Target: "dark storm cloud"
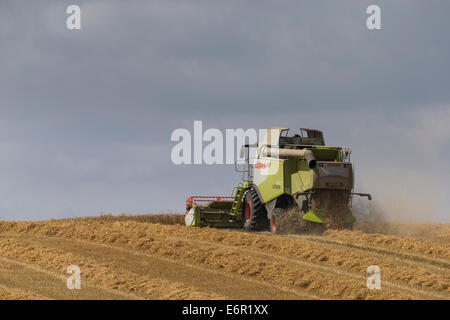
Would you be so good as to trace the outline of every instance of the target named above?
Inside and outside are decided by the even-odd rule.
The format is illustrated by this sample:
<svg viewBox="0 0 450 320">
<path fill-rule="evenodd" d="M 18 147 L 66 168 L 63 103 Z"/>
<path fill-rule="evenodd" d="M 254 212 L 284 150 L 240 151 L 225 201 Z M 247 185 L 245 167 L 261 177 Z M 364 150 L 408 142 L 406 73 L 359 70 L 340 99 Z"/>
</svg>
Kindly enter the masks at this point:
<svg viewBox="0 0 450 320">
<path fill-rule="evenodd" d="M 142 212 L 177 209 L 192 188 L 215 191 L 228 190 L 231 182 L 230 168 L 197 168 L 175 167 L 170 162 L 170 133 L 177 127 L 191 127 L 194 119 L 209 121 L 206 126 L 231 127 L 261 127 L 289 123 L 309 126 L 305 118 L 328 131 L 336 144 L 348 143 L 332 137 L 350 138 L 340 131 L 349 129 L 327 120 L 331 111 L 334 117 L 370 123 L 372 111 L 377 110 L 376 120 L 402 119 L 404 114 L 420 114 L 422 109 L 450 105 L 449 72 L 450 43 L 448 36 L 450 21 L 446 16 L 450 6 L 447 1 L 190 1 L 1 1 L 0 6 L 0 75 L 1 145 L 4 155 L 0 161 L 2 171 L 0 189 L 4 196 L 0 203 L 1 218 L 36 218 L 71 215 L 87 215 L 109 210 L 114 211 Z M 79 3 L 82 10 L 82 30 L 70 31 L 65 28 L 66 6 Z M 369 4 L 380 4 L 383 30 L 370 31 L 365 27 L 366 9 Z M 214 185 L 201 177 L 206 172 L 224 180 L 224 185 Z M 283 118 L 283 113 L 291 115 L 289 119 Z"/>
<path fill-rule="evenodd" d="M 407 106 L 418 103 L 447 101 L 450 95 L 445 85 L 449 79 L 447 58 L 450 52 L 450 42 L 446 41 L 445 30 L 450 30 L 450 23 L 445 14 L 450 7 L 446 2 L 434 2 L 426 5 L 419 1 L 378 2 L 382 9 L 382 31 L 369 32 L 365 26 L 365 9 L 370 2 L 337 2 L 283 1 L 276 5 L 269 1 L 250 2 L 232 1 L 137 1 L 130 4 L 119 1 L 81 1 L 83 24 L 81 32 L 70 32 L 64 28 L 65 8 L 69 2 L 26 2 L 2 10 L 6 52 L 2 50 L 2 60 L 10 74 L 5 85 L 15 96 L 24 89 L 30 91 L 28 97 L 42 101 L 55 100 L 74 107 L 66 98 L 77 92 L 82 107 L 117 107 L 115 101 L 132 107 L 147 106 L 169 108 L 177 110 L 190 108 L 220 112 L 224 109 L 241 110 L 243 102 L 250 112 L 254 104 L 266 112 L 283 100 L 283 107 L 289 109 L 307 107 L 313 108 L 360 107 L 383 105 Z"/>
</svg>

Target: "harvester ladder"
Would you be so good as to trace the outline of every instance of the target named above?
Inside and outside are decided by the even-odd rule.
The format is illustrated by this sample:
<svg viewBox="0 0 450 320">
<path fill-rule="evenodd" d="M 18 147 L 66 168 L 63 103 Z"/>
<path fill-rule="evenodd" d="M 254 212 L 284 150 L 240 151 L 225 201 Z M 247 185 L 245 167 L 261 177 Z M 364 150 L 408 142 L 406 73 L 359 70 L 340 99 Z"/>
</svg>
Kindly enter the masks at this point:
<svg viewBox="0 0 450 320">
<path fill-rule="evenodd" d="M 250 186 L 248 182 L 244 182 L 243 184 L 239 184 L 236 188 L 236 192 L 230 213 L 233 217 L 239 215 L 241 207 L 243 197 L 245 193 Z"/>
</svg>

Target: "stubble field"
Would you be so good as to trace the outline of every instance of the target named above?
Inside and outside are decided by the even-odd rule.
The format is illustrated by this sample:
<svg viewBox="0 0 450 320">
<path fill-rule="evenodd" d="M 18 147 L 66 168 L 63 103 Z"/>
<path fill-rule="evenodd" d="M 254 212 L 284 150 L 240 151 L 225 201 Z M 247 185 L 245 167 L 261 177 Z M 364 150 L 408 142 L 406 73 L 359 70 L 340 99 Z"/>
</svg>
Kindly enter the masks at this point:
<svg viewBox="0 0 450 320">
<path fill-rule="evenodd" d="M 110 216 L 29 222 L 16 222 L 0 221 L 0 299 L 450 299 L 450 224 L 420 224 L 414 225 L 379 223 L 358 223 L 354 231 L 327 231 L 322 235 L 273 235 L 268 232 L 251 233 L 238 230 L 184 227 L 182 215 L 146 215 L 142 216 Z M 366 271 L 371 264 L 381 268 L 381 290 L 369 290 L 365 284 L 369 275 Z M 66 271 L 71 264 L 80 267 L 81 289 L 68 290 L 66 281 L 69 276 Z"/>
</svg>

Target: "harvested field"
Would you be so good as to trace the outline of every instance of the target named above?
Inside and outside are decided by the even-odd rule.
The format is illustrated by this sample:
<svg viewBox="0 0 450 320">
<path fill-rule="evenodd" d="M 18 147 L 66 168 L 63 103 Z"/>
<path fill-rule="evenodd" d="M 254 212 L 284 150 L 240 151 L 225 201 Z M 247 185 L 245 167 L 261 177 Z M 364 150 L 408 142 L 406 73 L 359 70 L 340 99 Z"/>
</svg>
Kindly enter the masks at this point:
<svg viewBox="0 0 450 320">
<path fill-rule="evenodd" d="M 30 222 L 14 222 L 0 221 L 0 298 L 5 299 L 450 299 L 450 225 L 429 224 L 428 229 L 436 231 L 426 233 L 419 225 L 411 229 L 401 226 L 363 223 L 358 225 L 355 231 L 328 231 L 321 235 L 273 235 L 267 232 L 251 233 L 238 230 L 184 227 L 182 215 L 166 215 L 118 216 L 105 215 L 96 217 Z M 81 269 L 81 289 L 69 290 L 66 285 L 66 268 L 75 264 Z M 367 269 L 372 264 L 381 268 L 381 290 L 370 290 L 366 287 Z"/>
</svg>

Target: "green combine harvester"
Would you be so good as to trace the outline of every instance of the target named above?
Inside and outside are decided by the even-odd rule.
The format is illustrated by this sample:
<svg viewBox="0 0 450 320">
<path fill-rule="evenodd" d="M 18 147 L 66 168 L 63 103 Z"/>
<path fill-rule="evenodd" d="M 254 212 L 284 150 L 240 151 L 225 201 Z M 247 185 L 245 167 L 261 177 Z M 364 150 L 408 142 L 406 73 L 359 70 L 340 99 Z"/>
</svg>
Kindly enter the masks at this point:
<svg viewBox="0 0 450 320">
<path fill-rule="evenodd" d="M 275 127 L 267 129 L 265 137 L 260 143 L 243 145 L 241 149 L 241 158 L 245 158 L 244 168 L 236 170 L 243 173 L 243 182 L 233 189 L 232 196 L 228 197 L 206 196 L 192 196 L 187 199 L 185 222 L 187 226 L 199 226 L 243 228 L 250 231 L 262 231 L 269 230 L 273 233 L 310 232 L 321 232 L 327 228 L 342 229 L 352 229 L 355 219 L 351 212 L 352 196 L 366 196 L 371 201 L 371 194 L 353 193 L 354 182 L 353 169 L 350 159 L 350 150 L 339 147 L 325 146 L 323 134 L 320 130 L 301 128 L 299 134 L 289 135 L 289 129 Z M 250 148 L 256 148 L 255 157 L 250 161 Z"/>
</svg>

